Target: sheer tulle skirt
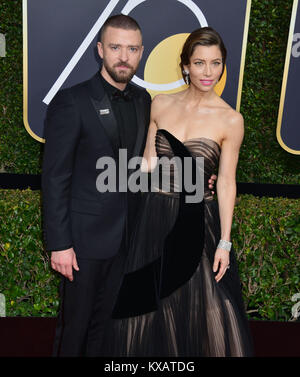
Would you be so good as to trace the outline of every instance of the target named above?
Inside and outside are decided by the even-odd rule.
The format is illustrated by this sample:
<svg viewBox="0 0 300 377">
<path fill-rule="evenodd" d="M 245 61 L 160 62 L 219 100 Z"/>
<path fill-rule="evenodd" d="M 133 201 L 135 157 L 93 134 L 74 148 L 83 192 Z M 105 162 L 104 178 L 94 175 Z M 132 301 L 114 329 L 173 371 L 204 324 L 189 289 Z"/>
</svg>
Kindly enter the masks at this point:
<svg viewBox="0 0 300 377">
<path fill-rule="evenodd" d="M 199 262 L 192 276 L 183 284 L 166 297 L 160 298 L 156 291 L 158 285 L 155 281 L 157 274 L 147 277 L 147 273 L 141 273 L 142 278 L 136 278 L 136 282 L 131 285 L 139 291 L 138 296 L 131 295 L 132 288 L 126 291 L 121 303 L 117 302 L 113 315 L 107 326 L 104 344 L 104 355 L 111 356 L 147 356 L 151 357 L 170 356 L 252 356 L 252 343 L 244 308 L 241 291 L 237 265 L 234 250 L 230 251 L 230 267 L 218 284 L 215 280 L 215 274 L 212 269 L 215 250 L 220 237 L 220 227 L 218 205 L 215 200 L 209 200 L 204 202 L 204 242 L 203 249 L 199 251 Z M 179 198 L 174 195 L 159 193 L 149 193 L 143 195 L 140 211 L 137 217 L 136 226 L 132 237 L 124 273 L 129 274 L 135 271 L 143 271 L 144 267 L 152 264 L 160 258 L 164 250 L 166 237 L 172 230 L 179 213 Z M 155 299 L 155 307 L 145 312 L 145 307 L 153 298 L 150 293 L 149 286 L 153 288 Z M 191 245 L 188 241 L 192 235 L 186 229 L 184 234 L 179 235 L 185 238 L 187 247 L 200 247 L 196 244 Z M 183 247 L 181 263 L 183 268 L 187 262 L 187 251 Z M 129 314 L 118 314 L 123 307 L 127 307 Z M 138 307 L 142 307 L 141 311 L 130 311 L 130 306 Z M 133 282 L 136 277 L 133 273 Z M 149 279 L 155 280 L 149 283 Z"/>
</svg>

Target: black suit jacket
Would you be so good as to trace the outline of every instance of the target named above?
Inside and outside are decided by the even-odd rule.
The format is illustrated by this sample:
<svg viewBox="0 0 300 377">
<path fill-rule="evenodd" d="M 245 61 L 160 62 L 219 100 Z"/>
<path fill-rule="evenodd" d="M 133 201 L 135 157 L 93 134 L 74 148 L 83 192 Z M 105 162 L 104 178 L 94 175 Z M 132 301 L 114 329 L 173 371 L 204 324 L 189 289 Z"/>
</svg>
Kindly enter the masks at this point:
<svg viewBox="0 0 300 377">
<path fill-rule="evenodd" d="M 97 160 L 101 157 L 108 156 L 118 161 L 118 151 L 115 147 L 115 141 L 117 130 L 117 125 L 108 96 L 104 91 L 98 72 L 92 79 L 69 88 L 60 90 L 48 106 L 45 125 L 45 144 L 42 177 L 44 236 L 47 251 L 52 251 L 66 249 L 73 246 L 76 255 L 83 258 L 106 259 L 118 253 L 124 229 L 127 210 L 127 194 L 123 192 L 111 192 L 99 193 L 96 187 L 96 180 L 101 171 L 96 168 Z M 138 130 L 134 152 L 134 156 L 142 156 L 145 145 L 150 115 L 151 96 L 145 91 L 129 83 L 134 93 L 134 101 L 136 110 Z M 100 115 L 100 109 L 109 109 L 104 114 Z"/>
</svg>

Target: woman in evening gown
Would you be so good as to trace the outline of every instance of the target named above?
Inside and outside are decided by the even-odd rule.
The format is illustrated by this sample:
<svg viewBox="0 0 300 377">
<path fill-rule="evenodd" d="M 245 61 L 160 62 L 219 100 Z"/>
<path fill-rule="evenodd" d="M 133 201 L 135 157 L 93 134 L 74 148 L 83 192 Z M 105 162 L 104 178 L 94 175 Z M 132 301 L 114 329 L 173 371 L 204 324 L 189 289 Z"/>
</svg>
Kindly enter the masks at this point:
<svg viewBox="0 0 300 377">
<path fill-rule="evenodd" d="M 161 180 L 152 182 L 151 191 L 141 195 L 142 199 L 129 246 L 123 277 L 110 321 L 107 326 L 103 353 L 108 356 L 194 356 L 252 356 L 252 342 L 243 302 L 236 257 L 230 241 L 230 233 L 236 193 L 235 177 L 239 151 L 243 136 L 243 118 L 214 92 L 214 87 L 225 70 L 226 50 L 220 35 L 211 28 L 205 27 L 192 32 L 183 46 L 180 65 L 188 87 L 185 91 L 168 95 L 162 94 L 155 97 L 152 104 L 151 116 L 142 170 L 154 173 L 159 167 Z M 189 156 L 193 163 L 193 179 L 202 172 L 204 186 L 204 199 L 198 202 L 190 202 L 186 199 L 191 193 L 187 192 L 183 181 L 184 169 L 180 171 L 178 162 L 170 166 L 166 161 L 159 163 L 161 157 L 184 159 Z M 216 201 L 208 186 L 209 176 L 218 172 Z M 196 157 L 204 157 L 204 167 L 202 171 L 196 164 Z M 170 179 L 170 186 L 166 188 L 161 184 L 164 178 Z"/>
</svg>

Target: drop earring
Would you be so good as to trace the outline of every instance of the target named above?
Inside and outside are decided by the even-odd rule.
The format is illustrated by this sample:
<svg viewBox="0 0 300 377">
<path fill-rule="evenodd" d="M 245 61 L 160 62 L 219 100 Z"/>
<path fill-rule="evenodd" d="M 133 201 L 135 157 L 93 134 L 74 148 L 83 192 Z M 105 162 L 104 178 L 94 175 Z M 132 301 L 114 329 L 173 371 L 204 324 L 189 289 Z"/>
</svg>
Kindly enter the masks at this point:
<svg viewBox="0 0 300 377">
<path fill-rule="evenodd" d="M 189 71 L 183 70 L 184 76 L 184 80 L 188 86 L 190 84 L 190 80 Z"/>
</svg>

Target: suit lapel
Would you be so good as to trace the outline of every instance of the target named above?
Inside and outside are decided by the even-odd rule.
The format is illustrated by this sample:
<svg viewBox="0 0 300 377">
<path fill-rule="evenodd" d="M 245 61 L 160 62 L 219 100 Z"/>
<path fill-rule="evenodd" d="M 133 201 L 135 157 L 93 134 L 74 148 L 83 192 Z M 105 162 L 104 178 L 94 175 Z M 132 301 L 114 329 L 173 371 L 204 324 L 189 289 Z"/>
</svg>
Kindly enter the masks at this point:
<svg viewBox="0 0 300 377">
<path fill-rule="evenodd" d="M 119 135 L 117 121 L 114 115 L 110 101 L 107 94 L 105 93 L 100 77 L 99 71 L 90 81 L 89 90 L 90 98 L 93 105 L 95 111 L 100 122 L 100 126 L 102 126 L 109 141 L 115 157 L 118 158 Z"/>
<path fill-rule="evenodd" d="M 116 158 L 118 158 L 119 135 L 117 121 L 114 115 L 110 101 L 104 90 L 101 80 L 99 71 L 90 81 L 89 90 L 90 98 L 101 125 L 104 129 L 111 146 L 113 152 Z M 132 84 L 130 84 L 135 93 L 134 100 L 137 122 L 137 136 L 133 152 L 133 156 L 140 156 L 143 152 L 143 148 L 145 140 L 148 120 L 146 111 L 149 111 L 143 97 Z"/>
<path fill-rule="evenodd" d="M 136 111 L 137 123 L 137 134 L 135 146 L 133 152 L 133 156 L 139 156 L 143 153 L 142 149 L 146 131 L 146 109 L 145 104 L 142 97 L 140 96 L 135 96 L 134 98 L 134 102 Z"/>
<path fill-rule="evenodd" d="M 116 119 L 112 110 L 110 102 L 108 96 L 105 94 L 101 101 L 94 99 L 96 98 L 91 98 L 94 108 L 109 140 L 115 156 L 116 157 L 118 156 L 118 152 L 119 138 L 117 123 Z"/>
</svg>

